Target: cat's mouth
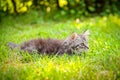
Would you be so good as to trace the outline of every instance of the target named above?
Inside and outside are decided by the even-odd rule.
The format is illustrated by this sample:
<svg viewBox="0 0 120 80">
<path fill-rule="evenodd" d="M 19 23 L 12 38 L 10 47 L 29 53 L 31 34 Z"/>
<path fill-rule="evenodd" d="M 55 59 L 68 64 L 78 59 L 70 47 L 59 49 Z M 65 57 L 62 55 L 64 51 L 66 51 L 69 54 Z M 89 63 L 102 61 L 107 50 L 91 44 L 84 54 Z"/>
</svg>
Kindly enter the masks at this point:
<svg viewBox="0 0 120 80">
<path fill-rule="evenodd" d="M 80 54 L 86 51 L 83 50 L 83 49 L 79 51 L 75 50 L 73 50 L 73 53 L 76 54 Z"/>
</svg>

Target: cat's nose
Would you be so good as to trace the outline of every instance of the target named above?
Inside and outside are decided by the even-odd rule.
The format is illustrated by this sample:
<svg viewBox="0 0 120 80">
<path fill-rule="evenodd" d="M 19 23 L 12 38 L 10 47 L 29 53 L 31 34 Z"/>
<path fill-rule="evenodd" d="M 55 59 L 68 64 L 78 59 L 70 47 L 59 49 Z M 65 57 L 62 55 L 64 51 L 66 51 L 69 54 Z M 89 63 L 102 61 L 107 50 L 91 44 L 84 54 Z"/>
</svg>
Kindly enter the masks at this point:
<svg viewBox="0 0 120 80">
<path fill-rule="evenodd" d="M 89 49 L 88 45 L 87 47 L 86 45 L 85 48 Z"/>
<path fill-rule="evenodd" d="M 85 47 L 88 49 L 89 49 L 89 47 Z"/>
</svg>

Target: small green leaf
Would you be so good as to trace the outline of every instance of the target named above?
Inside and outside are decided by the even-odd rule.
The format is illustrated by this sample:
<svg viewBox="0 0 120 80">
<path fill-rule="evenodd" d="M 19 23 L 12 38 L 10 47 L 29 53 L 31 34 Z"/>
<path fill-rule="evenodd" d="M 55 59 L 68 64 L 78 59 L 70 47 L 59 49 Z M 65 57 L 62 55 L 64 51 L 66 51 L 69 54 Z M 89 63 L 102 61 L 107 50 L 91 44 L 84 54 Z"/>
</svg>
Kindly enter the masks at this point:
<svg viewBox="0 0 120 80">
<path fill-rule="evenodd" d="M 93 12 L 95 11 L 95 8 L 91 6 L 89 6 L 88 9 Z"/>
</svg>

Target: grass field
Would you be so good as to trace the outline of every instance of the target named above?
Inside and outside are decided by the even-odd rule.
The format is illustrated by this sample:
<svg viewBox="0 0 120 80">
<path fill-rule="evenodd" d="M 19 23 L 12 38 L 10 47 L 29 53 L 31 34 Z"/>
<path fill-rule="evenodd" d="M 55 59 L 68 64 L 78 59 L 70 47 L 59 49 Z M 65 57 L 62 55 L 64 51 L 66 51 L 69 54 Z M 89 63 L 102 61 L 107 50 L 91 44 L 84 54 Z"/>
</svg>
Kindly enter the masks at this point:
<svg viewBox="0 0 120 80">
<path fill-rule="evenodd" d="M 2 21 L 0 24 L 0 80 L 120 80 L 120 17 L 116 15 L 111 15 L 100 17 L 98 16 L 90 18 L 80 18 L 80 22 L 78 23 L 75 22 L 75 19 L 72 18 L 67 20 L 67 19 L 62 20 L 58 21 L 52 20 L 45 20 L 38 15 L 34 16 L 35 14 L 31 13 L 31 14 L 20 16 L 14 17 L 16 16 L 9 16 L 5 18 L 4 17 Z M 20 53 L 16 50 L 12 51 L 6 46 L 7 42 L 10 42 L 21 43 L 24 41 L 35 38 L 46 38 L 51 37 L 49 38 L 63 39 L 70 35 L 73 32 L 80 33 L 86 29 L 90 30 L 91 34 L 89 37 L 89 44 L 90 48 L 88 52 L 87 53 L 80 56 L 78 55 L 67 55 L 57 56 L 39 55 L 37 54 L 31 55 L 27 53 Z"/>
</svg>

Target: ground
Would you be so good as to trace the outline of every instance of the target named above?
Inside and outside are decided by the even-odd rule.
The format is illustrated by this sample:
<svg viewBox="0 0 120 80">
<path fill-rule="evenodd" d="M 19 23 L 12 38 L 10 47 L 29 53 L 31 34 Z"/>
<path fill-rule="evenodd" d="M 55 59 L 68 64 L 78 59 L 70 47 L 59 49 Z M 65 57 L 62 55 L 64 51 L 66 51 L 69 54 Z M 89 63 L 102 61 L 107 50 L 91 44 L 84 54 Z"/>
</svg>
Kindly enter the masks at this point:
<svg viewBox="0 0 120 80">
<path fill-rule="evenodd" d="M 57 21 L 53 20 L 45 20 L 38 15 L 32 14 L 32 13 L 28 15 L 12 16 L 8 16 L 1 21 L 0 26 L 0 80 L 119 80 L 120 78 L 120 19 L 118 15 L 109 15 L 100 17 L 100 16 L 85 18 L 78 18 L 76 23 L 76 19 L 73 18 L 64 20 Z M 90 48 L 88 52 L 84 54 L 80 55 L 66 55 L 58 56 L 50 55 L 52 56 L 46 55 L 39 55 L 37 54 L 31 55 L 27 53 L 21 53 L 17 51 L 16 50 L 12 51 L 8 48 L 6 44 L 9 42 L 21 43 L 24 41 L 35 38 L 48 38 L 63 39 L 70 35 L 73 32 L 80 33 L 86 29 L 90 30 L 89 43 Z"/>
</svg>

